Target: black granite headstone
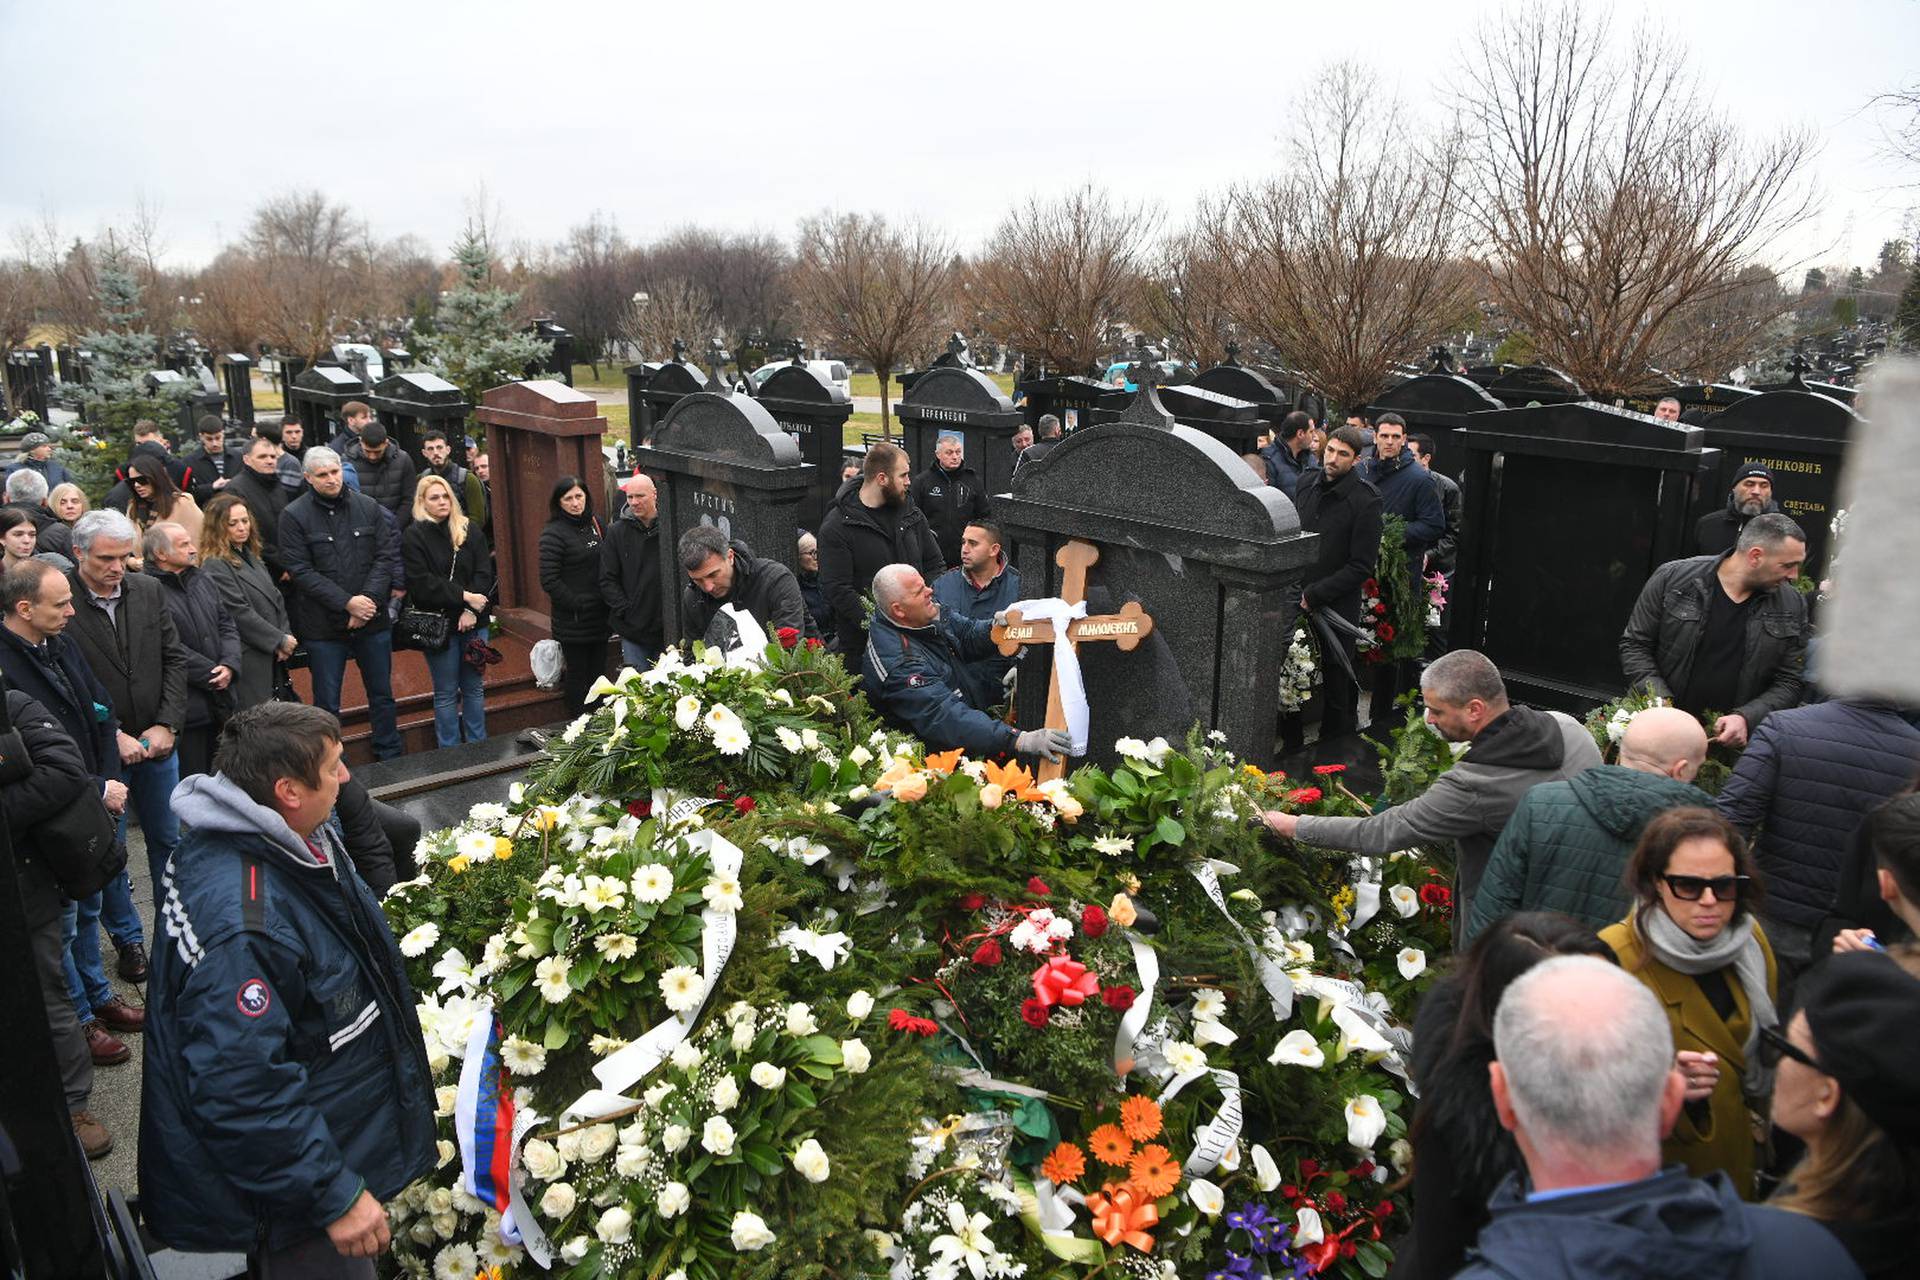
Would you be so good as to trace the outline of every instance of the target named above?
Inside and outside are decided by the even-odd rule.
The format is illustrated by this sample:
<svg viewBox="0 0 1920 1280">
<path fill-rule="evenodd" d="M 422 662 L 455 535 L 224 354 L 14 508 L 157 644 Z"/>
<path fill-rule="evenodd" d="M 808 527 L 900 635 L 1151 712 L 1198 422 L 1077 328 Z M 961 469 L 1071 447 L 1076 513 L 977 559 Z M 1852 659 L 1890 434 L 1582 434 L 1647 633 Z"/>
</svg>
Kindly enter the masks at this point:
<svg viewBox="0 0 1920 1280">
<path fill-rule="evenodd" d="M 896 409 L 903 441 L 915 471 L 933 465 L 935 445 L 940 434 L 953 433 L 962 436 L 966 464 L 980 475 L 989 496 L 1006 492 L 1011 483 L 1014 461 L 1009 440 L 1025 419 L 987 376 L 971 368 L 947 366 L 930 368 L 911 387 Z"/>
<path fill-rule="evenodd" d="M 624 367 L 623 372 L 627 388 L 629 412 L 628 434 L 626 443 L 631 447 L 641 443 L 644 437 L 643 426 L 650 426 L 650 421 L 645 421 L 649 412 L 649 407 L 644 400 L 644 393 L 654 376 L 662 366 L 657 362 L 642 362 Z"/>
<path fill-rule="evenodd" d="M 1618 659 L 1618 641 L 1639 590 L 1658 565 L 1693 553 L 1691 493 L 1702 477 L 1716 473 L 1720 453 L 1705 446 L 1703 430 L 1591 403 L 1569 403 L 1475 413 L 1454 438 L 1465 455 L 1463 533 L 1452 597 L 1452 647 L 1480 649 L 1502 668 L 1515 699 L 1568 708 L 1587 707 L 1617 695 L 1625 685 Z"/>
<path fill-rule="evenodd" d="M 793 436 L 807 462 L 816 472 L 814 491 L 802 505 L 801 525 L 817 534 L 820 520 L 840 485 L 845 427 L 853 411 L 852 401 L 846 393 L 796 356 L 795 361 L 774 371 L 759 388 L 756 397 L 783 429 Z"/>
<path fill-rule="evenodd" d="M 1449 373 L 1431 371 L 1406 380 L 1380 395 L 1365 411 L 1371 421 L 1387 411 L 1397 413 L 1406 421 L 1408 434 L 1427 434 L 1434 440 L 1433 467 L 1458 481 L 1462 473 L 1464 458 L 1454 436 L 1468 421 L 1469 415 L 1503 408 L 1502 403 L 1469 378 Z"/>
<path fill-rule="evenodd" d="M 367 401 L 399 447 L 419 461 L 421 434 L 431 426 L 445 430 L 456 461 L 465 462 L 466 420 L 472 409 L 457 386 L 428 371 L 407 371 L 387 377 L 374 387 Z"/>
<path fill-rule="evenodd" d="M 1701 425 L 1732 405 L 1759 394 L 1751 388 L 1729 384 L 1708 383 L 1679 385 L 1628 402 L 1628 406 L 1651 414 L 1660 400 L 1670 397 L 1679 401 L 1682 408 L 1680 420 L 1690 425 Z"/>
<path fill-rule="evenodd" d="M 1037 424 L 1040 417 L 1050 413 L 1059 418 L 1065 431 L 1116 419 L 1131 399 L 1123 389 L 1094 378 L 1074 376 L 1045 375 L 1021 380 L 1015 388 L 1024 398 L 1022 409 L 1028 424 Z"/>
<path fill-rule="evenodd" d="M 637 447 L 649 443 L 656 428 L 679 402 L 688 395 L 710 389 L 709 375 L 685 360 L 683 347 L 676 343 L 676 359 L 657 366 L 640 391 L 639 405 L 630 404 L 630 425 L 631 443 Z"/>
<path fill-rule="evenodd" d="M 1767 466 L 1773 477 L 1773 497 L 1808 535 L 1807 575 L 1818 578 L 1825 566 L 1830 540 L 1830 523 L 1836 507 L 1848 439 L 1859 417 L 1850 406 L 1830 397 L 1810 391 L 1787 389 L 1750 396 L 1719 412 L 1702 425 L 1707 442 L 1723 452 L 1717 478 L 1704 481 L 1697 515 L 1718 509 L 1726 502 L 1736 470 L 1751 461 Z"/>
<path fill-rule="evenodd" d="M 1497 369 L 1491 379 L 1483 384 L 1492 397 L 1510 408 L 1522 408 L 1537 402 L 1541 406 L 1587 400 L 1586 394 L 1572 378 L 1557 369 L 1538 364 L 1523 366 L 1504 366 Z M 1469 377 L 1480 382 L 1481 369 L 1469 370 Z"/>
<path fill-rule="evenodd" d="M 1297 608 L 1303 566 L 1312 558 L 1313 536 L 1300 533 L 1297 515 L 1285 497 L 1256 478 L 1226 446 L 1202 431 L 1176 424 L 1149 387 L 1119 421 L 1082 428 L 1018 475 L 1010 495 L 995 499 L 996 511 L 1014 544 L 1025 596 L 1057 594 L 1062 577 L 1053 557 L 1065 540 L 1080 539 L 1098 545 L 1101 557 L 1088 573 L 1088 612 L 1107 614 L 1135 600 L 1155 619 L 1154 633 L 1131 653 L 1100 643 L 1079 649 L 1090 705 L 1089 761 L 1109 765 L 1119 736 L 1181 738 L 1195 723 L 1225 733 L 1228 747 L 1256 765 L 1271 761 L 1277 740 L 1278 675 Z M 1029 651 L 1019 695 L 1021 725 L 1038 725 L 1044 716 L 1052 651 L 1044 645 Z M 1141 493 L 1140 477 L 1153 477 L 1151 500 Z"/>
<path fill-rule="evenodd" d="M 349 401 L 367 399 L 368 387 L 348 369 L 325 365 L 316 365 L 305 369 L 296 376 L 286 395 L 287 413 L 297 417 L 305 429 L 304 439 L 309 446 L 326 444 L 335 434 L 333 425 L 339 418 L 341 407 Z"/>
<path fill-rule="evenodd" d="M 17 349 L 9 352 L 6 359 L 6 387 L 9 412 L 13 417 L 31 411 L 43 422 L 48 421 L 48 371 L 38 352 L 28 349 Z"/>
<path fill-rule="evenodd" d="M 688 580 L 676 557 L 678 539 L 685 530 L 699 524 L 716 525 L 730 537 L 745 541 L 757 557 L 775 560 L 797 571 L 797 540 L 801 505 L 814 492 L 817 470 L 803 459 L 799 446 L 760 403 L 743 393 L 696 392 L 681 399 L 656 429 L 652 441 L 634 451 L 638 465 L 655 478 L 659 491 L 660 550 L 667 636 L 678 636 L 681 589 Z"/>
<path fill-rule="evenodd" d="M 1236 344 L 1228 344 L 1226 359 L 1196 376 L 1189 385 L 1193 388 L 1214 392 L 1255 405 L 1258 416 L 1270 428 L 1275 428 L 1294 407 L 1291 395 L 1260 371 L 1242 364 L 1238 360 L 1239 349 Z"/>
<path fill-rule="evenodd" d="M 220 374 L 233 420 L 249 428 L 255 423 L 255 413 L 251 381 L 254 361 L 243 353 L 235 352 L 223 355 L 220 360 Z"/>
<path fill-rule="evenodd" d="M 1271 429 L 1271 424 L 1262 417 L 1257 404 L 1200 386 L 1196 383 L 1160 387 L 1159 394 L 1161 402 L 1181 424 L 1196 428 L 1219 440 L 1237 455 L 1257 454 L 1259 436 Z"/>
</svg>

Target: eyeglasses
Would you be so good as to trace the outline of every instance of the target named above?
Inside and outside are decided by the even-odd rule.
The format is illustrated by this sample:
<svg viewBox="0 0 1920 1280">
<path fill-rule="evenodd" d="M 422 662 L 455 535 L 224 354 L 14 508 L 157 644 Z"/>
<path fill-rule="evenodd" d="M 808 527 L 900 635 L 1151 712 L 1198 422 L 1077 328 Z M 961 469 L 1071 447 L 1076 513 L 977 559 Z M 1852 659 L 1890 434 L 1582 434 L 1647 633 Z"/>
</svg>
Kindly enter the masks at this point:
<svg viewBox="0 0 1920 1280">
<path fill-rule="evenodd" d="M 1824 1069 L 1814 1057 L 1797 1047 L 1775 1027 L 1762 1026 L 1759 1031 L 1759 1053 L 1763 1067 L 1770 1070 L 1777 1067 L 1782 1057 L 1788 1057 L 1809 1068 L 1824 1073 Z"/>
<path fill-rule="evenodd" d="M 1751 879 L 1745 875 L 1730 875 L 1714 877 L 1705 877 L 1668 874 L 1661 877 L 1675 897 L 1683 901 L 1698 901 L 1710 888 L 1716 900 L 1724 901 L 1736 898 Z"/>
</svg>

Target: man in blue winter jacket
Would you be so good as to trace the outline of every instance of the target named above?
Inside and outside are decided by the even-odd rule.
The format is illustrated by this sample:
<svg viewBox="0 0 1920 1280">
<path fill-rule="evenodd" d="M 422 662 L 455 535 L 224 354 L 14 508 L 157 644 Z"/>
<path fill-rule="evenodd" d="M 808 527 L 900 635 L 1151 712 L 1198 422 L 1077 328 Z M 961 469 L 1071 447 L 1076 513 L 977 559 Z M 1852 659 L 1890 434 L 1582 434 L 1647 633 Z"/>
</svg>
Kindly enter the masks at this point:
<svg viewBox="0 0 1920 1280">
<path fill-rule="evenodd" d="M 919 571 L 909 564 L 883 566 L 872 581 L 875 603 L 862 669 L 868 695 L 889 721 L 915 734 L 934 752 L 958 747 L 974 758 L 1013 752 L 1057 758 L 1069 747 L 1065 731 L 1045 728 L 1020 732 L 986 712 L 994 694 L 971 663 L 995 653 L 990 622 L 945 615 Z"/>
<path fill-rule="evenodd" d="M 1447 522 L 1439 494 L 1426 470 L 1407 447 L 1406 423 L 1397 413 L 1383 413 L 1374 424 L 1374 458 L 1361 462 L 1360 473 L 1380 491 L 1383 517 L 1399 517 L 1404 523 L 1404 547 L 1409 578 L 1402 588 L 1420 594 L 1427 552 L 1446 534 Z M 1418 683 L 1419 663 L 1415 658 L 1376 666 L 1370 702 L 1370 731 L 1381 737 L 1400 722 L 1394 713 L 1394 700 Z"/>
<path fill-rule="evenodd" d="M 157 1237 L 184 1251 L 247 1251 L 250 1274 L 367 1277 L 391 1238 L 384 1203 L 435 1166 L 434 1097 L 430 1071 L 402 959 L 376 900 L 326 823 L 346 773 L 337 719 L 315 706 L 270 702 L 237 713 L 223 731 L 212 774 L 189 777 L 174 792 L 174 806 L 188 832 L 176 849 L 157 910 L 168 936 L 152 957 L 142 1100 L 139 1179 L 145 1217 Z"/>
<path fill-rule="evenodd" d="M 960 562 L 932 582 L 932 593 L 944 616 L 991 622 L 994 617 L 1022 598 L 1019 572 L 1008 562 L 1003 548 L 1004 537 L 998 526 L 983 518 L 967 523 L 960 539 Z M 1014 663 L 996 650 L 978 663 L 984 676 L 997 684 Z"/>
</svg>

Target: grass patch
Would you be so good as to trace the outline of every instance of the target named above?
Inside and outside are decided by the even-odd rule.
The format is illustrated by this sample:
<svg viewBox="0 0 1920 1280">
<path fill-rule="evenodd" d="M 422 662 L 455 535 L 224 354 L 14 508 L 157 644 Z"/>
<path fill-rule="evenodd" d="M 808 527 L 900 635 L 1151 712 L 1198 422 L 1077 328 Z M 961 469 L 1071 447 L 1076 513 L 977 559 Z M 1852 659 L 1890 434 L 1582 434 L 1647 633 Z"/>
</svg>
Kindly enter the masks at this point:
<svg viewBox="0 0 1920 1280">
<path fill-rule="evenodd" d="M 629 408 L 626 404 L 603 404 L 599 406 L 601 415 L 606 418 L 608 426 L 604 436 L 608 439 L 627 439 L 631 422 Z"/>
<path fill-rule="evenodd" d="M 851 394 L 857 397 L 878 397 L 881 393 L 877 375 L 856 373 L 851 376 Z M 1014 383 L 1014 374 L 1009 373 L 987 373 L 988 378 L 1005 394 L 1011 397 Z M 889 386 L 890 402 L 897 402 L 901 394 L 901 389 L 896 381 Z"/>
<path fill-rule="evenodd" d="M 607 362 L 599 365 L 599 376 L 595 378 L 593 365 L 578 364 L 572 365 L 573 387 L 582 390 L 628 390 L 624 372 L 625 365 L 620 362 Z"/>
</svg>

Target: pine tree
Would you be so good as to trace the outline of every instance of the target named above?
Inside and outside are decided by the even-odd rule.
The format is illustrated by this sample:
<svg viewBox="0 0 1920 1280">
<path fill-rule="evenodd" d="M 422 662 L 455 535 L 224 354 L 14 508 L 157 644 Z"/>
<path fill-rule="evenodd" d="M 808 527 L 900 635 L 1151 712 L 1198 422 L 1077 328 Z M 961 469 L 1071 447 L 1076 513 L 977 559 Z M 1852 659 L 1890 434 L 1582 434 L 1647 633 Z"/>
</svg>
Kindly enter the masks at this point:
<svg viewBox="0 0 1920 1280">
<path fill-rule="evenodd" d="M 96 275 L 95 292 L 102 308 L 103 329 L 83 336 L 82 344 L 92 352 L 88 383 L 82 401 L 82 416 L 115 459 L 125 457 L 131 445 L 133 424 L 143 417 L 166 423 L 177 417 L 180 404 L 197 388 L 185 382 L 150 392 L 142 381 L 156 367 L 159 344 L 155 335 L 141 327 L 145 315 L 139 282 L 120 253 L 109 251 Z"/>
<path fill-rule="evenodd" d="M 1908 349 L 1920 349 L 1920 262 L 1916 262 L 1908 282 L 1899 299 L 1893 319 L 1892 326 L 1896 340 L 1903 343 Z"/>
<path fill-rule="evenodd" d="M 528 365 L 550 356 L 552 344 L 523 334 L 514 318 L 521 295 L 491 286 L 492 258 L 486 238 L 470 225 L 454 252 L 461 281 L 443 297 L 433 319 L 433 331 L 423 344 L 425 359 L 432 370 L 461 388 L 466 400 L 477 405 L 483 392 L 509 381 L 521 380 Z"/>
</svg>

